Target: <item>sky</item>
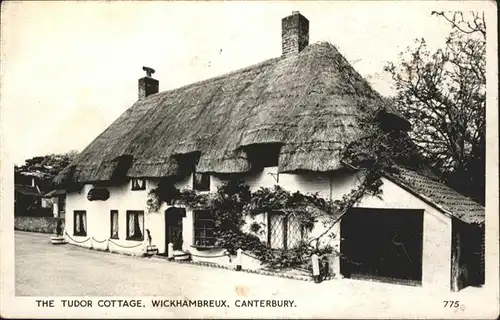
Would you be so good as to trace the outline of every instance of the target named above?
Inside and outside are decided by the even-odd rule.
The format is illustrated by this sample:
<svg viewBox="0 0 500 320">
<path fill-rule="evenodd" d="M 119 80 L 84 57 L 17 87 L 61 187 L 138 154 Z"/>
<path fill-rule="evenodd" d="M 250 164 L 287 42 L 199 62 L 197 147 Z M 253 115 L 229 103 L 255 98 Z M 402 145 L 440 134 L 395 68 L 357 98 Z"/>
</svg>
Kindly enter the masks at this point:
<svg viewBox="0 0 500 320">
<path fill-rule="evenodd" d="M 137 100 L 137 80 L 144 75 L 142 65 L 156 69 L 154 77 L 159 80 L 160 91 L 168 90 L 254 64 L 281 55 L 281 19 L 297 10 L 310 20 L 310 43 L 328 41 L 335 45 L 360 74 L 366 78 L 374 89 L 387 96 L 393 93 L 390 76 L 382 70 L 388 61 L 396 61 L 400 52 L 413 44 L 416 38 L 425 38 L 430 48 L 435 49 L 442 46 L 451 29 L 444 20 L 431 15 L 434 2 L 350 1 L 328 2 L 192 2 L 124 1 L 114 2 L 32 1 L 20 2 L 8 1 L 2 3 L 1 84 L 1 113 L 3 160 L 21 165 L 28 157 L 83 149 L 121 114 Z"/>
</svg>

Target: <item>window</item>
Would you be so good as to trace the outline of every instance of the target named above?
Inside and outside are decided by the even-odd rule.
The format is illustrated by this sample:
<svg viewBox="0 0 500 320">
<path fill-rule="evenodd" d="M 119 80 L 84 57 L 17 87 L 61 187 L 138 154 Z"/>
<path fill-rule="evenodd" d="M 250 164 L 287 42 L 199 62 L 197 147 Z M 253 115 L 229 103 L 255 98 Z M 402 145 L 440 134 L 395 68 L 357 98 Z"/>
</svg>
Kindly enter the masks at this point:
<svg viewBox="0 0 500 320">
<path fill-rule="evenodd" d="M 86 211 L 74 211 L 74 235 L 77 236 L 86 236 L 87 234 L 87 226 L 86 215 Z"/>
<path fill-rule="evenodd" d="M 118 211 L 116 210 L 111 210 L 110 215 L 110 238 L 114 239 L 118 239 L 119 238 L 118 229 Z"/>
<path fill-rule="evenodd" d="M 58 209 L 58 217 L 63 218 L 65 218 L 66 200 L 66 195 L 60 195 L 57 197 Z"/>
<path fill-rule="evenodd" d="M 194 213 L 194 245 L 201 247 L 209 247 L 214 246 L 215 242 L 214 231 L 214 220 L 212 211 L 206 210 L 195 210 Z"/>
<path fill-rule="evenodd" d="M 146 183 L 145 179 L 137 179 L 133 178 L 132 181 L 132 186 L 131 190 L 145 190 L 146 188 Z"/>
<path fill-rule="evenodd" d="M 66 196 L 64 195 L 59 195 L 57 198 L 58 205 L 58 209 L 59 213 L 63 213 L 65 212 L 66 202 Z"/>
<path fill-rule="evenodd" d="M 266 143 L 264 144 L 257 144 L 246 147 L 246 152 L 249 160 L 251 164 L 253 170 L 261 170 L 267 167 L 274 167 L 278 166 L 279 157 L 281 149 L 281 144 L 275 143 Z"/>
<path fill-rule="evenodd" d="M 210 191 L 210 175 L 207 173 L 196 173 L 196 171 L 193 175 L 193 190 L 200 191 Z"/>
<path fill-rule="evenodd" d="M 144 211 L 127 211 L 127 240 L 133 240 L 140 241 L 144 240 Z"/>
<path fill-rule="evenodd" d="M 301 240 L 303 240 L 305 235 L 305 231 L 299 220 L 294 215 L 287 215 L 277 212 L 268 213 L 268 246 L 273 249 L 289 249 L 297 246 Z"/>
</svg>

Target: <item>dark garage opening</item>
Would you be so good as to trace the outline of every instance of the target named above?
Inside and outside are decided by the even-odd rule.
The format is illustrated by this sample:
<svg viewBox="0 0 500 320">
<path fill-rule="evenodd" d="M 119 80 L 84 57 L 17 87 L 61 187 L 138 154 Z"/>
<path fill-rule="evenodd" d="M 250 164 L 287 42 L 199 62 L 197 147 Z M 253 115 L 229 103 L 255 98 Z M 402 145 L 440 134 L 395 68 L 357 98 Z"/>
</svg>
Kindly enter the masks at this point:
<svg viewBox="0 0 500 320">
<path fill-rule="evenodd" d="M 484 284 L 484 227 L 479 225 L 465 223 L 455 218 L 452 221 L 452 241 L 451 264 L 451 290 L 457 291 L 468 286 L 480 286 Z"/>
<path fill-rule="evenodd" d="M 347 278 L 353 278 L 370 279 L 387 282 L 393 282 L 410 285 L 421 285 L 422 273 L 423 210 L 390 209 L 352 208 L 341 220 L 341 241 L 340 250 L 341 254 L 340 267 L 341 274 Z"/>
</svg>

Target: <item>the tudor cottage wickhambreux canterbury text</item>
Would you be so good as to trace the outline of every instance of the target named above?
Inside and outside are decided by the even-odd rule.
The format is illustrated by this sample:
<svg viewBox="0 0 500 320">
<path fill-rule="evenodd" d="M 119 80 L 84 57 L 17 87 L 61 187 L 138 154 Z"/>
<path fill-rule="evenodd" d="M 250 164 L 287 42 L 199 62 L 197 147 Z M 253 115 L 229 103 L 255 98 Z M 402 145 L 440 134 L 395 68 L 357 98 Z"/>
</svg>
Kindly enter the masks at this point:
<svg viewBox="0 0 500 320">
<path fill-rule="evenodd" d="M 389 130 L 409 131 L 410 124 L 359 75 L 333 45 L 324 42 L 309 44 L 309 21 L 297 11 L 282 19 L 282 55 L 215 78 L 191 84 L 169 91 L 159 92 L 159 82 L 151 77 L 152 69 L 144 68 L 148 74 L 138 81 L 139 99 L 89 145 L 55 180 L 66 192 L 66 215 L 65 229 L 68 242 L 76 244 L 92 236 L 95 248 L 109 246 L 110 251 L 141 254 L 149 233 L 160 254 L 167 253 L 169 243 L 173 243 L 175 252 L 182 254 L 189 252 L 194 260 L 204 260 L 206 256 L 218 256 L 222 250 L 214 247 L 210 212 L 173 208 L 163 203 L 157 212 L 149 213 L 146 206 L 149 191 L 156 187 L 162 178 L 175 177 L 175 188 L 212 192 L 225 181 L 237 177 L 253 190 L 278 185 L 291 192 L 316 193 L 327 199 L 339 199 L 360 182 L 360 172 L 345 167 L 340 160 L 340 151 L 362 133 L 356 117 L 360 100 L 367 101 L 380 112 L 378 119 L 390 124 Z M 481 244 L 485 208 L 427 176 L 408 169 L 401 169 L 400 174 L 383 176 L 382 197 L 366 196 L 331 230 L 337 235 L 329 243 L 347 257 L 366 263 L 364 269 L 339 258 L 332 263 L 334 274 L 346 277 L 359 273 L 370 277 L 410 279 L 423 287 L 450 289 L 452 276 L 458 270 L 468 270 L 468 274 L 482 273 L 485 258 L 475 253 L 483 249 Z M 271 212 L 265 212 L 251 219 L 265 225 L 261 240 L 272 248 L 293 247 L 300 239 L 296 220 Z M 247 268 L 259 268 L 259 262 L 245 254 L 243 264 Z M 319 235 L 325 228 L 320 218 L 311 232 Z M 393 261 L 393 266 L 384 267 L 378 263 L 385 260 Z M 405 242 L 406 246 L 400 250 L 396 244 Z M 227 264 L 229 260 L 223 257 L 218 262 Z M 92 201 L 100 195 L 106 200 Z"/>
</svg>

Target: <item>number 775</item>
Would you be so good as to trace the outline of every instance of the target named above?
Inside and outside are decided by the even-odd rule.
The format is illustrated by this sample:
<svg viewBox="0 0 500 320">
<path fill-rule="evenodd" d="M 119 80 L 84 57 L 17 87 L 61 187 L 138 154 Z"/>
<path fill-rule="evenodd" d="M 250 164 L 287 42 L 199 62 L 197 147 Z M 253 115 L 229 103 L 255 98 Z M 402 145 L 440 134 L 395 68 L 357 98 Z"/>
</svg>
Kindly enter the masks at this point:
<svg viewBox="0 0 500 320">
<path fill-rule="evenodd" d="M 444 306 L 445 307 L 454 308 L 458 308 L 459 306 L 459 301 L 449 301 L 445 300 L 444 302 L 443 300 Z"/>
</svg>

